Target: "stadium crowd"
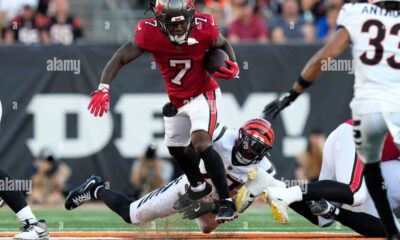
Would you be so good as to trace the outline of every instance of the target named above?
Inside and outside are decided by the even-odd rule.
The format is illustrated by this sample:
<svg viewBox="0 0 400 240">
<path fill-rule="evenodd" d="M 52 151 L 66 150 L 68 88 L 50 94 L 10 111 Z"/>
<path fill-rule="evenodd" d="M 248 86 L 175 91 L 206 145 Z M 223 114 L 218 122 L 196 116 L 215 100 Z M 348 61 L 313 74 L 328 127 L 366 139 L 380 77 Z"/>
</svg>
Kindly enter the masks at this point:
<svg viewBox="0 0 400 240">
<path fill-rule="evenodd" d="M 340 8 L 344 4 L 344 0 L 220 0 L 216 1 L 212 0 L 206 0 L 198 5 L 201 11 L 212 15 L 218 22 L 224 34 L 234 43 L 240 42 L 277 43 L 313 43 L 317 41 L 327 41 L 336 29 L 336 21 Z"/>
<path fill-rule="evenodd" d="M 336 21 L 339 11 L 345 0 L 196 0 L 197 10 L 212 15 L 217 21 L 223 34 L 233 43 L 243 42 L 264 43 L 310 43 L 327 41 L 336 29 Z M 70 13 L 69 0 L 0 0 L 0 13 L 1 43 L 6 44 L 20 43 L 27 44 L 63 44 L 67 45 L 75 43 L 77 39 L 83 37 L 81 19 Z M 146 7 L 148 1 L 144 1 L 143 4 L 133 4 L 133 8 Z"/>
<path fill-rule="evenodd" d="M 12 44 L 17 43 L 30 45 L 31 44 L 58 44 L 69 45 L 74 43 L 78 38 L 82 37 L 82 27 L 81 20 L 70 13 L 69 0 L 0 0 L 0 23 L 1 35 L 0 42 L 3 44 Z"/>
</svg>

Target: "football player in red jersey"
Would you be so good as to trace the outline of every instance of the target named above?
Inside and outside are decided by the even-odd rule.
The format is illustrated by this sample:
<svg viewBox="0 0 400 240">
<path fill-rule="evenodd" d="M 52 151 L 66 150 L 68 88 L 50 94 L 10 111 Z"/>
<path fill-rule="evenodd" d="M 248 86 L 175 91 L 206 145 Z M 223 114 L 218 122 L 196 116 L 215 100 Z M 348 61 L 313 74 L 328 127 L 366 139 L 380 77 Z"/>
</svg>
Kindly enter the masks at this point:
<svg viewBox="0 0 400 240">
<path fill-rule="evenodd" d="M 217 116 L 221 93 L 217 82 L 206 70 L 203 64 L 204 53 L 211 48 L 222 48 L 228 55 L 229 59 L 226 60 L 227 67 L 222 67 L 214 73 L 214 77 L 225 79 L 231 79 L 238 76 L 239 70 L 233 49 L 227 40 L 219 33 L 215 21 L 208 15 L 195 13 L 193 0 L 152 0 L 150 6 L 155 18 L 143 20 L 138 23 L 134 40 L 125 44 L 117 51 L 104 69 L 99 87 L 92 95 L 92 100 L 88 107 L 94 116 L 102 116 L 109 108 L 110 96 L 109 92 L 110 84 L 122 67 L 138 57 L 146 51 L 151 53 L 159 67 L 165 81 L 166 88 L 171 104 L 163 108 L 165 125 L 165 142 L 171 155 L 175 157 L 185 174 L 188 178 L 191 186 L 187 191 L 175 204 L 175 209 L 180 209 L 205 196 L 211 192 L 211 187 L 204 179 L 199 170 L 200 157 L 204 161 L 206 170 L 217 190 L 221 203 L 216 219 L 217 222 L 233 221 L 237 216 L 236 209 L 229 195 L 225 173 L 221 157 L 211 146 L 211 138 L 217 122 Z M 194 148 L 188 147 L 191 142 Z"/>
</svg>

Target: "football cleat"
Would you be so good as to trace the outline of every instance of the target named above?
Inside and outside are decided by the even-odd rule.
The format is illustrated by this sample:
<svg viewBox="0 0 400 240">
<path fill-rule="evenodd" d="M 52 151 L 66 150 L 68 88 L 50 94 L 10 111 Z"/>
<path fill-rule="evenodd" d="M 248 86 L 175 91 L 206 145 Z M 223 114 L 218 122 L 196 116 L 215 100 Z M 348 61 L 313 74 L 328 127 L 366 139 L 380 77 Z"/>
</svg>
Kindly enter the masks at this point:
<svg viewBox="0 0 400 240">
<path fill-rule="evenodd" d="M 83 184 L 78 187 L 70 192 L 66 199 L 65 203 L 65 207 L 67 210 L 71 210 L 76 208 L 86 202 L 89 201 L 94 198 L 97 198 L 97 191 L 104 186 L 100 177 L 96 176 L 91 176 L 90 178 L 86 180 Z"/>
<path fill-rule="evenodd" d="M 220 206 L 218 210 L 218 212 L 215 219 L 219 224 L 232 221 L 238 218 L 238 213 L 237 215 L 235 204 L 234 205 L 233 201 L 225 200 L 221 200 L 220 202 Z"/>
<path fill-rule="evenodd" d="M 211 193 L 212 189 L 211 185 L 209 183 L 205 182 L 206 184 L 206 186 L 204 190 L 197 192 L 195 192 L 191 189 L 190 185 L 186 185 L 185 187 L 186 193 L 181 196 L 180 196 L 178 200 L 174 202 L 173 207 L 174 209 L 178 211 L 188 206 L 196 201 L 201 199 L 201 198 L 205 197 Z"/>
<path fill-rule="evenodd" d="M 29 223 L 28 219 L 27 221 L 26 219 L 26 225 L 21 228 L 21 232 L 15 235 L 13 239 L 16 240 L 48 240 L 49 238 L 49 234 L 47 226 L 45 220 L 40 220 L 37 222 L 33 223 Z"/>
<path fill-rule="evenodd" d="M 245 211 L 254 201 L 258 195 L 250 192 L 249 185 L 256 179 L 257 175 L 257 170 L 258 169 L 254 168 L 248 172 L 248 180 L 238 191 L 235 198 L 235 205 L 238 212 L 241 213 Z"/>
<path fill-rule="evenodd" d="M 322 199 L 318 201 L 307 201 L 307 204 L 313 214 L 319 216 L 329 219 L 333 218 L 339 213 L 339 209 L 334 205 L 328 201 L 324 199 Z"/>
<path fill-rule="evenodd" d="M 273 215 L 275 220 L 282 224 L 287 224 L 289 219 L 288 212 L 288 203 L 286 202 L 281 198 L 275 195 L 274 191 L 264 190 L 264 191 L 261 198 L 270 205 L 272 212 Z"/>
</svg>

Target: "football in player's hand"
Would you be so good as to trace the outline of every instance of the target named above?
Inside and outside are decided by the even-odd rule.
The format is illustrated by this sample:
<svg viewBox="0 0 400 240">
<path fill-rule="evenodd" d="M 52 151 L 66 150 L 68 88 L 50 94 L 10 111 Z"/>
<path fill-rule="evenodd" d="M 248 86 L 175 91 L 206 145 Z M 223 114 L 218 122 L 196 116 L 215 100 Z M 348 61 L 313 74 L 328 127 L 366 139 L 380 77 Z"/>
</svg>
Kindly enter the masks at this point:
<svg viewBox="0 0 400 240">
<path fill-rule="evenodd" d="M 227 53 L 221 49 L 217 48 L 214 48 L 209 50 L 205 53 L 204 60 L 204 65 L 207 71 L 211 74 L 220 69 L 220 67 L 228 67 L 225 61 L 227 59 L 229 59 Z"/>
</svg>

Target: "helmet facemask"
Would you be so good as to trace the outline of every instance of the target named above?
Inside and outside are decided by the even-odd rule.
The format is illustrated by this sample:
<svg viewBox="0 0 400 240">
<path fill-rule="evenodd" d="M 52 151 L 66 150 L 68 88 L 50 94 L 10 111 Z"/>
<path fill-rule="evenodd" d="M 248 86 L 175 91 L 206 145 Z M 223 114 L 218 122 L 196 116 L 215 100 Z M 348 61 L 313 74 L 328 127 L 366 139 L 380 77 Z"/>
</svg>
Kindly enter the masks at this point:
<svg viewBox="0 0 400 240">
<path fill-rule="evenodd" d="M 272 146 L 262 142 L 262 140 L 256 138 L 240 129 L 239 132 L 239 137 L 235 144 L 234 155 L 235 155 L 233 164 L 236 165 L 246 166 L 251 164 L 255 164 L 261 161 L 265 156 L 269 156 L 269 152 L 272 148 Z"/>
<path fill-rule="evenodd" d="M 165 33 L 169 40 L 175 44 L 176 44 L 180 45 L 184 43 L 188 40 L 193 24 L 193 16 L 191 16 L 185 19 L 185 17 L 183 16 L 177 16 L 179 17 L 175 17 L 171 18 L 171 21 L 163 21 L 159 19 L 158 20 L 159 23 L 163 32 Z M 170 31 L 169 28 L 174 28 L 174 25 L 181 24 L 183 24 L 182 21 L 186 22 L 186 31 L 183 35 L 179 36 Z"/>
</svg>

